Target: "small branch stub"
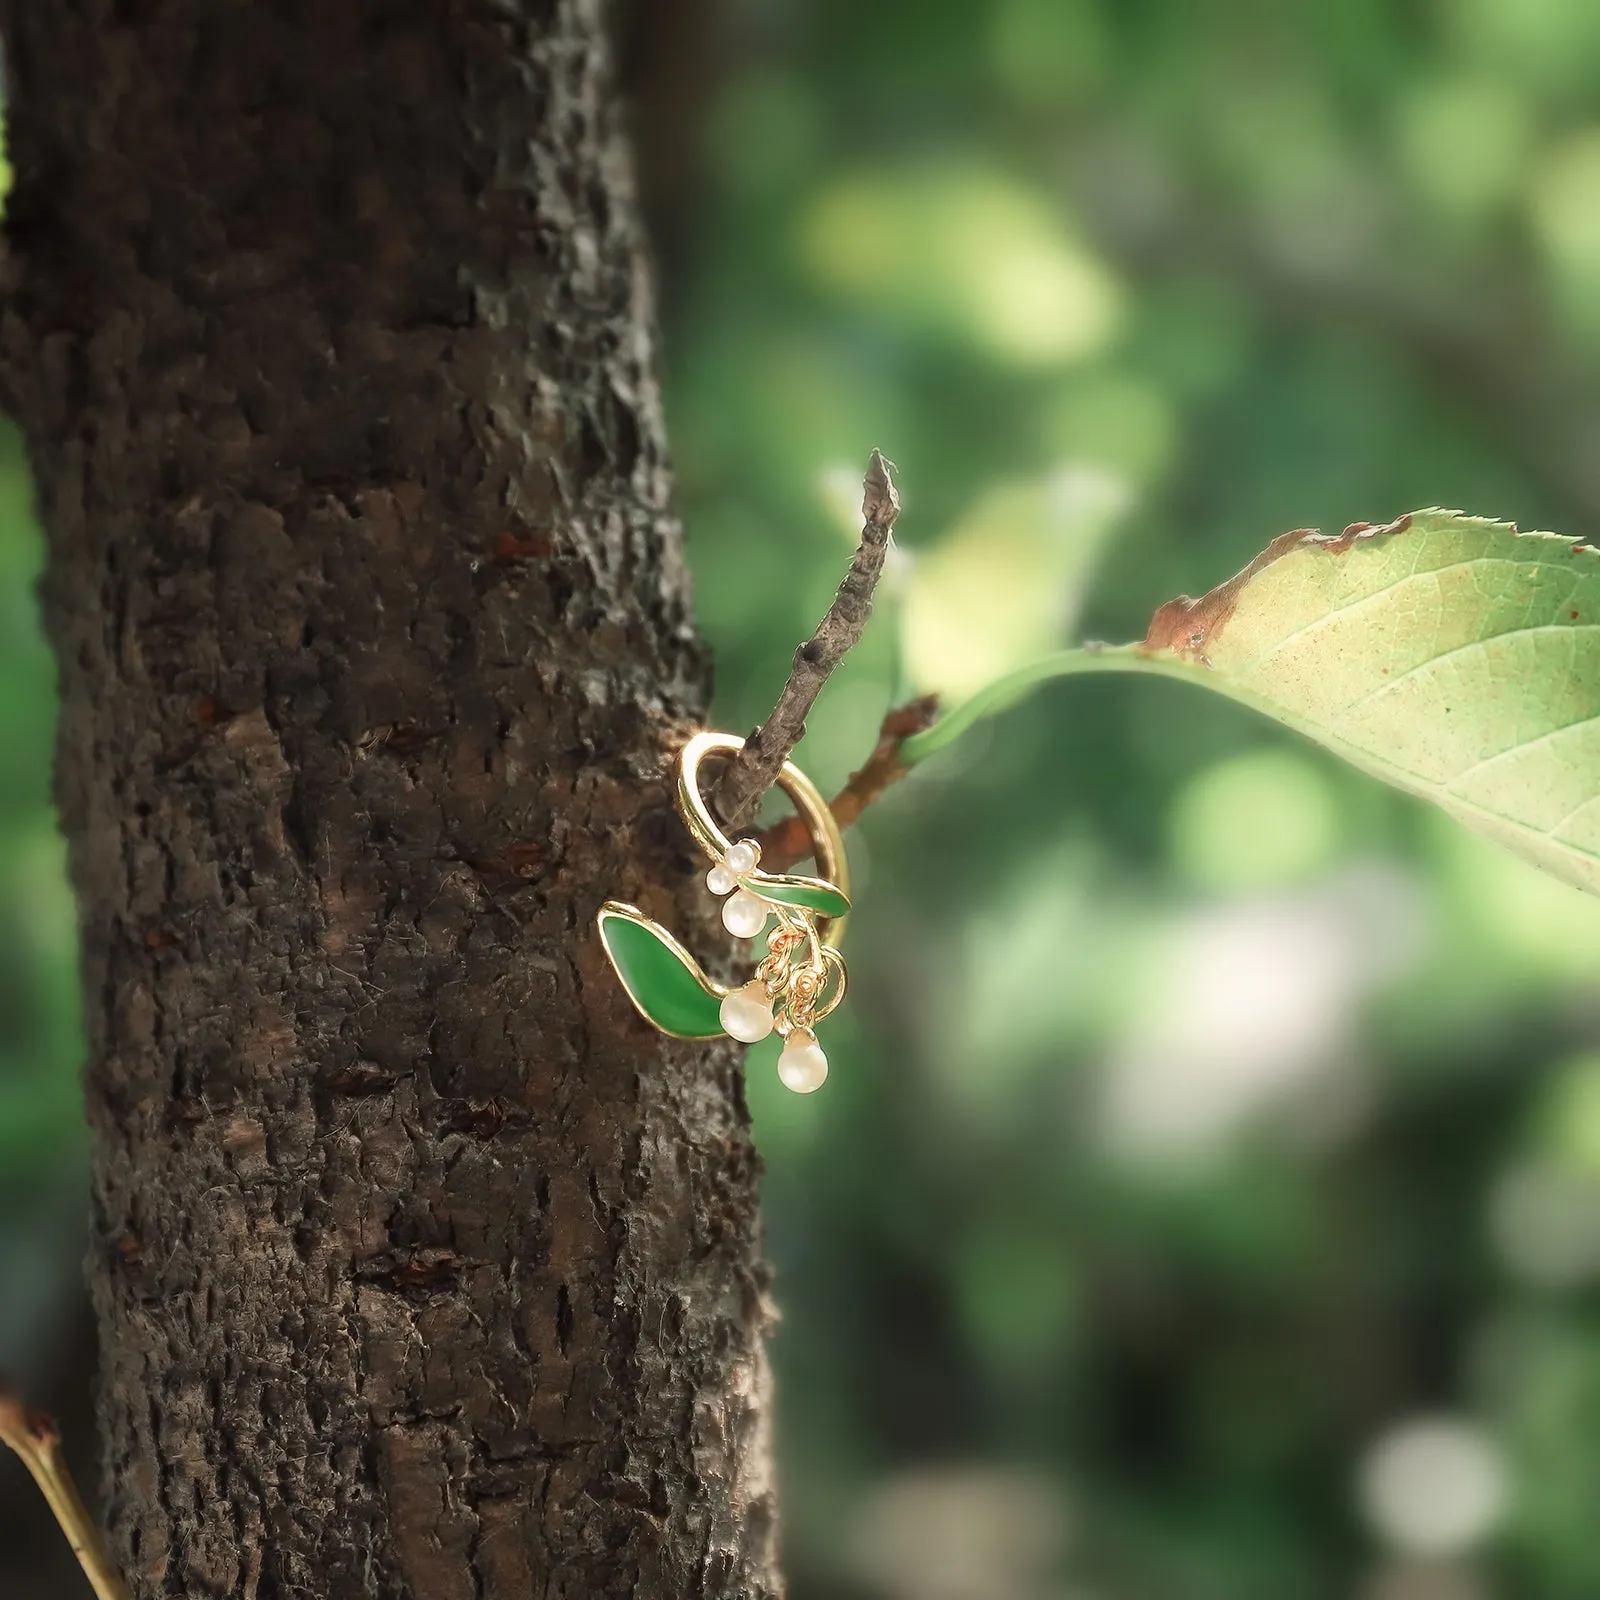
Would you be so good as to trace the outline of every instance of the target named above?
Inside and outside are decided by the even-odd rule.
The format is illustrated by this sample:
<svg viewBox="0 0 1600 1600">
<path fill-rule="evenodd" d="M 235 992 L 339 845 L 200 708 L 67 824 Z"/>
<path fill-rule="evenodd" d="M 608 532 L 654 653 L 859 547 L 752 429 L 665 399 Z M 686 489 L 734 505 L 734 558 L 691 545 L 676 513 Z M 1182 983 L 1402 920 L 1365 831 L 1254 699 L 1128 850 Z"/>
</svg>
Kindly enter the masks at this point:
<svg viewBox="0 0 1600 1600">
<path fill-rule="evenodd" d="M 901 757 L 904 742 L 934 725 L 939 708 L 936 696 L 923 696 L 885 714 L 876 746 L 863 766 L 854 772 L 830 806 L 840 830 L 851 826 L 884 791 L 909 773 L 912 765 Z M 806 829 L 798 817 L 788 816 L 758 837 L 763 860 L 771 871 L 782 871 L 808 854 L 812 848 Z"/>
<path fill-rule="evenodd" d="M 744 827 L 805 731 L 805 720 L 827 679 L 860 638 L 872 609 L 873 595 L 884 565 L 891 533 L 901 506 L 891 475 L 891 464 L 874 448 L 864 479 L 863 527 L 860 545 L 829 609 L 810 640 L 797 649 L 790 675 L 771 715 L 749 735 L 741 751 L 728 764 L 713 795 L 713 804 L 729 829 Z"/>
<path fill-rule="evenodd" d="M 52 1419 L 23 1405 L 15 1396 L 0 1388 L 0 1442 L 15 1452 L 34 1478 L 81 1565 L 98 1600 L 129 1600 L 123 1582 L 105 1547 L 99 1531 L 82 1500 L 63 1458 L 60 1435 Z"/>
</svg>

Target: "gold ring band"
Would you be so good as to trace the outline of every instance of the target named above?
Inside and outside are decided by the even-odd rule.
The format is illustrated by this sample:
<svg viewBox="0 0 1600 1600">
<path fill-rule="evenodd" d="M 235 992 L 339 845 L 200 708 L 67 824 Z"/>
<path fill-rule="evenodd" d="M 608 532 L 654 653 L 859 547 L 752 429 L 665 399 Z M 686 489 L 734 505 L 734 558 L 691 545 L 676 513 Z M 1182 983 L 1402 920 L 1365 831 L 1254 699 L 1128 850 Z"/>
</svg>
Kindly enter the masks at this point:
<svg viewBox="0 0 1600 1600">
<path fill-rule="evenodd" d="M 819 877 L 849 896 L 849 871 L 844 843 L 835 817 L 825 798 L 803 771 L 791 761 L 785 761 L 776 782 L 793 803 L 810 837 Z M 683 749 L 678 767 L 678 807 L 695 840 L 713 860 L 721 860 L 733 845 L 717 823 L 700 791 L 699 773 L 705 756 L 731 756 L 744 747 L 743 737 L 710 731 L 695 735 Z M 822 943 L 837 948 L 842 940 L 846 916 L 818 918 L 817 931 Z"/>
</svg>

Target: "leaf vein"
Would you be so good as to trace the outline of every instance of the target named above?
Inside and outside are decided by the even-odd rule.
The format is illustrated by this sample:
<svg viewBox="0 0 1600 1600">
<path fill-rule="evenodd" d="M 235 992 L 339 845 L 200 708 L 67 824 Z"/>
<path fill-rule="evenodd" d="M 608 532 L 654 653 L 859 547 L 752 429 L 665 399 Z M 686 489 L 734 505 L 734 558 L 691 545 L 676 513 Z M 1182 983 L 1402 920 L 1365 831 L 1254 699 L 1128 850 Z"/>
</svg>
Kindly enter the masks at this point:
<svg viewBox="0 0 1600 1600">
<path fill-rule="evenodd" d="M 1522 741 L 1475 762 L 1456 775 L 1447 786 L 1448 792 L 1455 792 L 1456 788 L 1478 771 L 1495 763 L 1523 753 L 1563 735 L 1600 722 L 1600 712 L 1551 729 L 1530 739 Z"/>
<path fill-rule="evenodd" d="M 1574 623 L 1568 622 L 1514 628 L 1483 638 L 1472 640 L 1432 656 L 1375 688 L 1351 703 L 1346 709 L 1346 714 L 1359 710 L 1369 702 L 1391 691 L 1417 675 L 1456 656 L 1487 647 L 1502 640 L 1547 633 L 1574 633 L 1586 630 L 1600 630 L 1600 623 Z"/>
<path fill-rule="evenodd" d="M 1600 794 L 1588 798 L 1572 809 L 1549 828 L 1544 830 L 1545 836 L 1576 850 L 1582 850 L 1581 846 L 1570 840 L 1559 838 L 1560 832 L 1586 810 L 1600 801 Z"/>
<path fill-rule="evenodd" d="M 1577 583 L 1585 581 L 1588 575 L 1574 575 L 1571 569 L 1558 563 L 1533 559 L 1519 559 L 1507 556 L 1480 556 L 1421 571 L 1414 564 L 1412 570 L 1382 588 L 1363 595 L 1341 606 L 1325 611 L 1275 642 L 1250 665 L 1250 672 L 1259 671 L 1276 653 L 1328 624 L 1336 618 L 1358 610 L 1389 595 L 1410 582 L 1455 571 L 1492 565 L 1508 565 L 1523 569 L 1542 569 L 1561 573 Z M 1420 549 L 1415 561 L 1420 562 Z"/>
</svg>

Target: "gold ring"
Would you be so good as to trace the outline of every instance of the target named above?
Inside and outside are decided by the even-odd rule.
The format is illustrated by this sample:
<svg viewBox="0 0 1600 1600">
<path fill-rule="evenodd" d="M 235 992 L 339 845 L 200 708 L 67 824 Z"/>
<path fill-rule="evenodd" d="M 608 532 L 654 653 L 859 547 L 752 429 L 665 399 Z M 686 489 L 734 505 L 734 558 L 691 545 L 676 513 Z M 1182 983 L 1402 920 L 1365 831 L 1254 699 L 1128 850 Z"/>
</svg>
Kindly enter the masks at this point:
<svg viewBox="0 0 1600 1600">
<path fill-rule="evenodd" d="M 836 888 L 847 900 L 850 888 L 848 863 L 842 835 L 830 806 L 810 778 L 792 761 L 784 762 L 776 783 L 791 800 L 810 836 L 819 878 L 789 880 Z M 743 737 L 717 732 L 701 732 L 688 741 L 680 756 L 677 788 L 678 808 L 695 840 L 714 861 L 724 861 L 735 846 L 718 825 L 700 791 L 700 770 L 706 756 L 735 755 L 745 744 Z M 817 931 L 823 944 L 838 948 L 844 935 L 845 914 L 818 918 Z"/>
<path fill-rule="evenodd" d="M 691 739 L 680 754 L 676 800 L 687 828 L 712 863 L 705 884 L 722 902 L 722 924 L 738 938 L 753 939 L 765 934 L 767 952 L 750 980 L 735 989 L 708 976 L 678 940 L 636 907 L 610 899 L 601 906 L 596 920 L 605 952 L 635 1009 L 658 1030 L 677 1038 L 712 1038 L 724 1034 L 752 1044 L 775 1032 L 785 1041 L 778 1064 L 779 1079 L 796 1092 L 811 1092 L 825 1080 L 829 1066 L 812 1028 L 841 1004 L 847 987 L 847 972 L 838 948 L 850 907 L 847 857 L 837 821 L 823 796 L 796 765 L 785 761 L 777 780 L 807 828 L 820 877 L 762 872 L 759 845 L 752 839 L 730 840 L 715 819 L 701 791 L 700 776 L 706 757 L 731 757 L 745 745 L 738 736 L 704 731 Z"/>
</svg>

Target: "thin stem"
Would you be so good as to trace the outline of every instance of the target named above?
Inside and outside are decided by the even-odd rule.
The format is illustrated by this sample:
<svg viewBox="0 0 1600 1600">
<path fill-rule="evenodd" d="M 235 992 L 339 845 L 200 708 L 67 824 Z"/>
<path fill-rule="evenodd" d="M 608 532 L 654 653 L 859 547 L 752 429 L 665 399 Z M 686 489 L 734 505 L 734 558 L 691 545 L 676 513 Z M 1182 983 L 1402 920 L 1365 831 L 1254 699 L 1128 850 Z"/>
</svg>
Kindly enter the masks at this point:
<svg viewBox="0 0 1600 1600">
<path fill-rule="evenodd" d="M 1089 645 L 1063 651 L 1041 658 L 991 683 L 931 727 L 906 739 L 899 747 L 899 759 L 909 767 L 949 745 L 975 723 L 1017 703 L 1039 685 L 1060 677 L 1091 673 L 1136 673 L 1203 682 L 1206 668 L 1170 655 L 1149 654 L 1139 644 L 1110 647 Z M 1246 698 L 1231 687 L 1228 692 L 1236 698 Z"/>
<path fill-rule="evenodd" d="M 28 1410 L 12 1395 L 0 1390 L 0 1441 L 16 1453 L 34 1478 L 81 1565 L 98 1600 L 128 1600 L 127 1590 L 80 1495 L 63 1458 L 59 1431 L 50 1417 Z"/>
</svg>

